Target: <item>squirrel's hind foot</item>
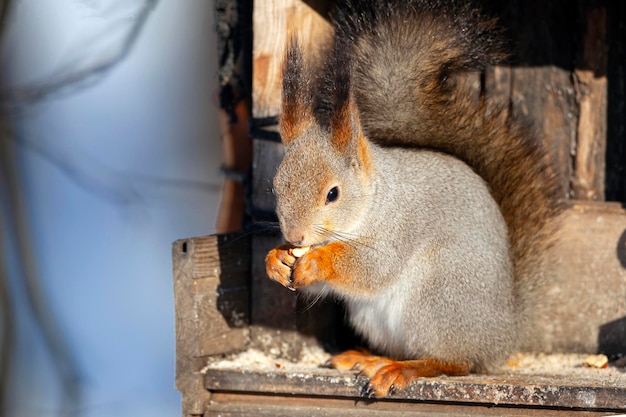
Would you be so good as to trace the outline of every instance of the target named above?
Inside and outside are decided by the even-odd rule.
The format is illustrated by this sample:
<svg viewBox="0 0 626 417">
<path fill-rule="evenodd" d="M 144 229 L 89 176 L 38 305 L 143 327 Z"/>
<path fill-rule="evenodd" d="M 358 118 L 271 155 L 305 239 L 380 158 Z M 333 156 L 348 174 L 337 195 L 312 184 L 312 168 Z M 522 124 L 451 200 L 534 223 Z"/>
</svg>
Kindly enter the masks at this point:
<svg viewBox="0 0 626 417">
<path fill-rule="evenodd" d="M 454 363 L 446 362 L 435 359 L 424 359 L 399 361 L 384 357 L 374 355 L 364 350 L 348 350 L 331 358 L 330 363 L 333 368 L 341 370 L 360 370 L 359 375 L 366 375 L 371 381 L 362 389 L 362 395 L 369 397 L 383 397 L 406 389 L 413 380 L 422 377 L 434 377 L 442 375 L 453 376 L 461 376 L 469 374 L 470 366 L 464 363 Z"/>
</svg>

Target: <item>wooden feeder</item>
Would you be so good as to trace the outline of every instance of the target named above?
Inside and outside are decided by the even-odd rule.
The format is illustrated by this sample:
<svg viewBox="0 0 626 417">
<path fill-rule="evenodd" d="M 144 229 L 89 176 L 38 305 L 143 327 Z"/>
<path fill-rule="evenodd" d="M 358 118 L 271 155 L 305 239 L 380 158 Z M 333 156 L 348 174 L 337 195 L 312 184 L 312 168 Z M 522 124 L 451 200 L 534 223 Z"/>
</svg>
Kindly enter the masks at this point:
<svg viewBox="0 0 626 417">
<path fill-rule="evenodd" d="M 206 366 L 229 354 L 256 349 L 273 357 L 297 362 L 310 347 L 337 348 L 355 341 L 341 321 L 341 306 L 329 300 L 310 307 L 291 292 L 270 281 L 265 275 L 264 258 L 268 250 L 281 242 L 281 236 L 255 232 L 254 225 L 273 218 L 274 204 L 270 183 L 283 151 L 275 127 L 280 105 L 280 68 L 288 28 L 297 28 L 304 48 L 310 50 L 329 34 L 328 11 L 332 4 L 322 1 L 280 0 L 250 1 L 216 0 L 220 20 L 237 13 L 239 25 L 252 24 L 251 50 L 242 62 L 252 62 L 252 74 L 244 74 L 251 87 L 251 112 L 250 133 L 252 145 L 251 187 L 246 202 L 252 233 L 236 233 L 182 239 L 173 243 L 173 259 L 176 317 L 176 385 L 182 394 L 182 416 L 256 416 L 553 415 L 593 415 L 626 414 L 626 374 L 616 369 L 576 369 L 571 373 L 545 371 L 508 373 L 450 378 L 419 379 L 406 391 L 381 400 L 364 399 L 360 392 L 365 380 L 354 373 L 314 367 L 283 366 L 280 362 L 240 367 Z M 567 200 L 568 210 L 560 244 L 553 248 L 557 269 L 544 307 L 554 313 L 554 321 L 541 324 L 552 336 L 545 349 L 554 352 L 607 353 L 613 360 L 626 352 L 626 146 L 625 77 L 626 5 L 620 2 L 590 1 L 519 0 L 506 2 L 486 1 L 485 9 L 498 16 L 516 46 L 511 66 L 498 66 L 475 78 L 476 87 L 509 99 L 511 113 L 525 113 L 537 122 L 548 142 L 550 162 L 559 176 L 563 199 Z"/>
</svg>

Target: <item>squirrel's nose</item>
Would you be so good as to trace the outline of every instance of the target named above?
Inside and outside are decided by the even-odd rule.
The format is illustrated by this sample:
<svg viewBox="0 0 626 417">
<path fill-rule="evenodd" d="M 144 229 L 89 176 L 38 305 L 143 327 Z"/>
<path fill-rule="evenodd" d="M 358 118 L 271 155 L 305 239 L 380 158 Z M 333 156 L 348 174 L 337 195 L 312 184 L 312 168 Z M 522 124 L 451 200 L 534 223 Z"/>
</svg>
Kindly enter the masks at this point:
<svg viewBox="0 0 626 417">
<path fill-rule="evenodd" d="M 305 239 L 305 237 L 303 233 L 298 231 L 290 231 L 284 233 L 284 236 L 287 242 L 293 246 L 301 246 Z"/>
<path fill-rule="evenodd" d="M 287 238 L 286 240 L 290 245 L 295 246 L 297 247 L 302 246 L 303 240 L 304 242 L 304 237 L 302 236 L 301 238 L 296 240 Z"/>
<path fill-rule="evenodd" d="M 302 246 L 302 245 L 306 239 L 306 227 L 303 226 L 298 222 L 292 220 L 288 220 L 283 218 L 279 215 L 280 226 L 283 236 L 288 243 L 294 246 Z"/>
</svg>

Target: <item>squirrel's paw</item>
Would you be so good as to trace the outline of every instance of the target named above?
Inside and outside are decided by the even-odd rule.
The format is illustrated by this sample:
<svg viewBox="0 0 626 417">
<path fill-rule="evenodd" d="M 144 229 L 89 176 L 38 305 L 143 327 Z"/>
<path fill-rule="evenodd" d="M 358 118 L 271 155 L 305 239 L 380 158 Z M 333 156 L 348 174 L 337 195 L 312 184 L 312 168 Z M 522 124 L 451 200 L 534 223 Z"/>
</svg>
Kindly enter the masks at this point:
<svg viewBox="0 0 626 417">
<path fill-rule="evenodd" d="M 364 395 L 381 397 L 405 390 L 414 380 L 423 377 L 434 377 L 442 375 L 453 376 L 460 376 L 469 374 L 469 366 L 465 364 L 446 363 L 433 359 L 424 359 L 422 360 L 394 361 L 380 366 L 376 363 L 374 372 L 363 372 L 370 377 L 370 382 L 364 391 Z"/>
<path fill-rule="evenodd" d="M 292 284 L 291 278 L 293 266 L 296 260 L 296 258 L 291 252 L 292 247 L 288 245 L 282 245 L 269 251 L 266 257 L 266 271 L 269 278 L 290 289 L 295 290 Z"/>
<path fill-rule="evenodd" d="M 332 356 L 327 363 L 331 367 L 340 370 L 359 370 L 363 371 L 364 368 L 368 367 L 371 363 L 385 358 L 371 354 L 369 351 L 359 348 L 360 349 L 349 350 Z M 390 362 L 392 360 L 386 359 Z"/>
<path fill-rule="evenodd" d="M 293 287 L 297 288 L 310 285 L 322 281 L 328 281 L 335 271 L 329 253 L 330 248 L 324 246 L 312 249 L 306 253 L 301 257 L 297 259 L 293 268 L 291 279 Z"/>
<path fill-rule="evenodd" d="M 266 257 L 266 272 L 271 279 L 292 290 L 324 281 L 337 281 L 337 274 L 335 268 L 335 262 L 337 258 L 346 255 L 346 245 L 339 242 L 335 242 L 324 246 L 312 248 L 307 247 L 299 248 L 288 245 L 283 245 L 270 250 Z"/>
<path fill-rule="evenodd" d="M 467 375 L 470 367 L 466 364 L 448 363 L 433 359 L 398 361 L 383 357 L 372 355 L 365 351 L 350 350 L 332 357 L 330 361 L 332 366 L 337 369 L 344 370 L 355 369 L 360 371 L 359 375 L 365 375 L 371 380 L 362 390 L 363 395 L 369 397 L 383 397 L 406 389 L 413 380 L 422 377 L 433 377 L 442 375 L 455 376 Z"/>
<path fill-rule="evenodd" d="M 318 247 L 313 247 L 297 259 L 293 268 L 292 281 L 294 288 L 310 285 L 320 282 L 332 282 L 333 284 L 341 286 L 352 285 L 354 280 L 350 273 L 344 269 L 342 270 L 338 263 L 345 263 L 346 260 L 353 259 L 354 255 L 349 246 L 342 242 L 334 242 Z"/>
</svg>

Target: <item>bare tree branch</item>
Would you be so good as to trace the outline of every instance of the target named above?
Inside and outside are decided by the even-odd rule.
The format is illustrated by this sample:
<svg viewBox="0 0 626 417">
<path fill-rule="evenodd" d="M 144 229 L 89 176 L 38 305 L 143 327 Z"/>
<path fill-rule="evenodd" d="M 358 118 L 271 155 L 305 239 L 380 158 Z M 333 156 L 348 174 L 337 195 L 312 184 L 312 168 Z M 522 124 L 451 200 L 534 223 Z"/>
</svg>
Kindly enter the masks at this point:
<svg viewBox="0 0 626 417">
<path fill-rule="evenodd" d="M 18 88 L 11 88 L 3 90 L 0 94 L 0 102 L 6 105 L 19 106 L 30 105 L 60 94 L 66 94 L 70 92 L 75 92 L 100 80 L 110 71 L 128 56 L 140 34 L 152 10 L 156 7 L 158 0 L 142 0 L 143 5 L 133 19 L 133 23 L 116 52 L 89 66 L 71 71 L 62 71 L 50 77 L 46 81 Z"/>
</svg>

